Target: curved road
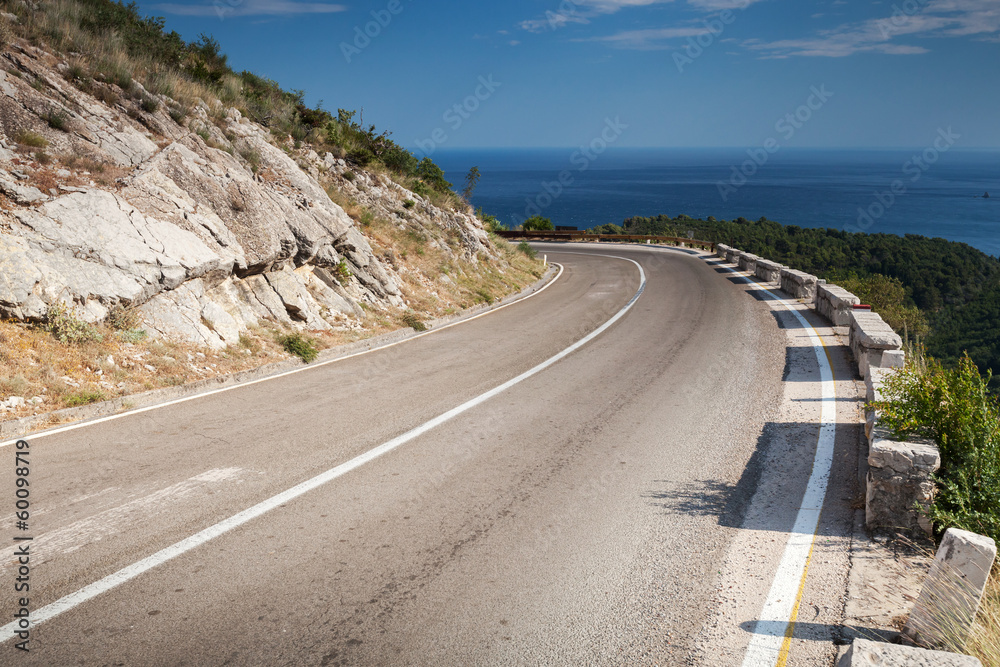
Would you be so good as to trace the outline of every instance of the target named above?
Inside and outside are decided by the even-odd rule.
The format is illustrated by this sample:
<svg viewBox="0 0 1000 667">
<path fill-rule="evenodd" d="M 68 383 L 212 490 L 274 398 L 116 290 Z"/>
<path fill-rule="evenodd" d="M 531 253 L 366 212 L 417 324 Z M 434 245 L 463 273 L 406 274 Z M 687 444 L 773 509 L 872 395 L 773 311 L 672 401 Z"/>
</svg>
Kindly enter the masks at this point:
<svg viewBox="0 0 1000 667">
<path fill-rule="evenodd" d="M 33 628 L 30 655 L 3 643 L 4 664 L 222 665 L 687 664 L 701 631 L 716 615 L 719 577 L 756 483 L 751 461 L 765 423 L 781 400 L 787 341 L 767 305 L 751 298 L 703 259 L 681 252 L 630 247 L 547 246 L 540 249 L 566 270 L 547 290 L 517 305 L 391 348 L 216 395 L 30 441 L 33 520 L 31 608 L 38 609 L 433 419 L 543 362 L 604 324 L 632 299 L 640 285 L 639 262 L 649 282 L 632 309 L 600 336 L 541 372 L 366 464 Z M 3 559 L 1 611 L 9 621 L 14 610 L 11 559 Z M 12 464 L 0 470 L 0 489 L 14 489 Z"/>
</svg>

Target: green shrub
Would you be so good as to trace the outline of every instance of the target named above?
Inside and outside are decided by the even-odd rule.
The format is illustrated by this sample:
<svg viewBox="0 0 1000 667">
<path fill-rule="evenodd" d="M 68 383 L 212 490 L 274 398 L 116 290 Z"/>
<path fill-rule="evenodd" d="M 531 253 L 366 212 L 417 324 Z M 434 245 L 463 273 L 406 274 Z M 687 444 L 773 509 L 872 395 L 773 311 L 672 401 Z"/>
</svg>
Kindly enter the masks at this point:
<svg viewBox="0 0 1000 667">
<path fill-rule="evenodd" d="M 51 128 L 66 132 L 67 131 L 68 123 L 68 116 L 63 112 L 55 109 L 51 109 L 43 115 L 43 118 Z"/>
<path fill-rule="evenodd" d="M 179 104 L 170 106 L 168 113 L 170 116 L 178 125 L 182 124 L 188 113 L 188 109 L 182 105 Z"/>
<path fill-rule="evenodd" d="M 517 249 L 531 259 L 537 259 L 537 252 L 526 241 L 522 241 L 518 244 Z"/>
<path fill-rule="evenodd" d="M 334 273 L 336 278 L 341 285 L 342 286 L 346 286 L 349 282 L 353 275 L 349 268 L 345 259 L 341 259 L 334 268 Z"/>
<path fill-rule="evenodd" d="M 101 390 L 81 390 L 66 396 L 65 401 L 66 405 L 70 407 L 76 407 L 106 400 L 106 395 Z"/>
<path fill-rule="evenodd" d="M 148 113 L 153 113 L 158 110 L 159 106 L 159 101 L 155 98 L 151 96 L 144 96 L 142 100 L 140 105 L 142 109 Z"/>
<path fill-rule="evenodd" d="M 343 173 L 343 178 L 349 181 L 354 181 L 356 177 L 356 173 L 350 170 L 348 170 Z"/>
<path fill-rule="evenodd" d="M 527 231 L 531 231 L 535 230 L 540 231 L 551 231 L 555 229 L 550 219 L 539 216 L 533 216 L 527 219 L 522 225 L 522 230 Z"/>
<path fill-rule="evenodd" d="M 259 151 L 258 151 L 247 144 L 245 144 L 240 147 L 239 152 L 240 156 L 246 161 L 252 172 L 256 174 L 260 170 L 262 163 L 262 157 Z"/>
<path fill-rule="evenodd" d="M 418 318 L 416 314 L 410 311 L 402 315 L 401 319 L 404 325 L 409 327 L 416 331 L 423 331 L 427 330 L 426 324 Z"/>
<path fill-rule="evenodd" d="M 887 379 L 883 390 L 886 400 L 875 405 L 880 412 L 880 423 L 900 438 L 919 437 L 932 439 L 940 449 L 942 464 L 935 477 L 939 487 L 930 512 L 937 533 L 955 527 L 986 535 L 1000 541 L 1000 406 L 987 389 L 990 373 L 984 378 L 968 355 L 963 356 L 956 368 L 948 369 L 936 360 L 925 360 L 920 353 L 913 355 L 905 368 Z"/>
<path fill-rule="evenodd" d="M 23 145 L 38 148 L 46 148 L 50 143 L 40 134 L 27 130 L 22 130 L 15 135 L 14 138 L 17 143 Z"/>
<path fill-rule="evenodd" d="M 279 338 L 279 342 L 286 352 L 300 357 L 304 362 L 309 363 L 315 360 L 319 353 L 318 349 L 314 346 L 313 342 L 299 333 L 293 333 Z"/>
<path fill-rule="evenodd" d="M 49 307 L 44 325 L 45 330 L 50 332 L 58 341 L 65 343 L 80 343 L 103 340 L 103 336 L 97 328 L 76 316 L 72 309 L 63 304 L 56 304 Z"/>
<path fill-rule="evenodd" d="M 406 199 L 403 203 L 404 208 L 406 209 L 410 209 L 414 207 L 415 205 L 415 201 L 411 199 Z"/>
</svg>

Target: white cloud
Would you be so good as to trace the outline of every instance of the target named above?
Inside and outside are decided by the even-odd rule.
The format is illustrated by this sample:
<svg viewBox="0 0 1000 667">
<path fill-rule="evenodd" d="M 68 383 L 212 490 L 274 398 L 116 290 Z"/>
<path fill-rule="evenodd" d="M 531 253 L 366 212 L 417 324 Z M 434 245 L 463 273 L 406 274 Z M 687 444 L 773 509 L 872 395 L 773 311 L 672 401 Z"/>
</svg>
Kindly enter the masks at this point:
<svg viewBox="0 0 1000 667">
<path fill-rule="evenodd" d="M 621 32 L 613 35 L 594 38 L 586 41 L 597 41 L 604 42 L 616 47 L 621 48 L 640 50 L 655 50 L 669 48 L 665 41 L 698 36 L 709 32 L 708 28 L 700 27 L 690 28 L 671 28 L 638 30 Z"/>
<path fill-rule="evenodd" d="M 522 29 L 536 33 L 556 30 L 572 23 L 587 24 L 596 16 L 616 13 L 627 8 L 642 7 L 676 1 L 674 0 L 564 0 L 558 5 L 559 11 L 547 11 L 544 18 L 531 19 L 522 21 L 519 25 Z M 686 0 L 687 5 L 697 10 L 708 12 L 737 9 L 743 9 L 763 0 Z"/>
<path fill-rule="evenodd" d="M 335 13 L 346 11 L 347 7 L 338 4 L 307 2 L 298 2 L 294 0 L 215 0 L 210 4 L 198 4 L 165 3 L 153 5 L 153 9 L 170 14 L 192 16 L 238 17 L 245 16 L 274 16 Z"/>
<path fill-rule="evenodd" d="M 985 41 L 995 41 L 1000 33 L 1000 8 L 995 0 L 927 0 L 922 10 L 908 14 L 895 4 L 891 14 L 882 18 L 842 25 L 830 30 L 822 31 L 814 38 L 781 40 L 765 43 L 749 40 L 743 44 L 748 49 L 761 52 L 763 57 L 776 58 L 795 56 L 830 57 L 845 57 L 856 53 L 871 52 L 895 55 L 910 55 L 927 53 L 930 49 L 923 45 L 897 43 L 899 38 L 972 37 Z"/>
</svg>

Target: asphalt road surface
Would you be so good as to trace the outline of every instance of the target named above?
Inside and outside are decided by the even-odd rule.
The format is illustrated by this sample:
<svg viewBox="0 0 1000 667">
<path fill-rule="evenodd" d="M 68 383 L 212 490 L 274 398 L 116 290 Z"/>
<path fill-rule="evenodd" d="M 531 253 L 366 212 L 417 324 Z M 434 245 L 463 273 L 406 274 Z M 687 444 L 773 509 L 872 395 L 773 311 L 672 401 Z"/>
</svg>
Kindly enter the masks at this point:
<svg viewBox="0 0 1000 667">
<path fill-rule="evenodd" d="M 557 282 L 530 299 L 474 320 L 393 347 L 300 373 L 47 437 L 31 439 L 31 609 L 36 611 L 399 436 L 543 363 L 603 325 L 636 296 L 642 265 L 648 284 L 630 310 L 600 335 L 550 366 L 380 456 L 88 600 L 31 629 L 29 654 L 15 650 L 16 638 L 0 645 L 0 663 L 24 665 L 252 665 L 712 664 L 705 654 L 704 628 L 719 628 L 719 587 L 731 574 L 733 545 L 755 537 L 741 528 L 756 488 L 769 478 L 751 470 L 761 462 L 762 433 L 783 399 L 787 341 L 772 310 L 702 258 L 673 250 L 549 245 L 539 249 L 565 268 Z M 13 537 L 14 449 L 0 449 L 1 527 Z M 16 611 L 14 547 L 7 547 L 0 576 L 0 603 L 5 624 Z M 738 623 L 760 611 L 757 601 L 727 628 L 745 646 L 747 630 Z M 773 572 L 760 575 L 765 594 Z"/>
</svg>

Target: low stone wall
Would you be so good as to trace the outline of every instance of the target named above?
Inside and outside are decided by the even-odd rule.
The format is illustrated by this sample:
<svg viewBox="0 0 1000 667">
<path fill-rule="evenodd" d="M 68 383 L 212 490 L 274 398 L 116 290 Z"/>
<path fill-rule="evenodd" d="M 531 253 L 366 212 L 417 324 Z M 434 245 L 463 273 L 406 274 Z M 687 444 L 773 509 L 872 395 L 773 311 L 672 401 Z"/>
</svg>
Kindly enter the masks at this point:
<svg viewBox="0 0 1000 667">
<path fill-rule="evenodd" d="M 739 258 L 743 253 L 740 250 L 730 247 L 727 249 L 726 258 L 727 262 L 734 264 L 738 264 Z"/>
<path fill-rule="evenodd" d="M 726 258 L 729 250 L 731 249 L 730 246 L 722 244 L 716 244 L 716 248 L 715 253 L 716 256 L 724 259 Z"/>
<path fill-rule="evenodd" d="M 910 533 L 923 532 L 929 535 L 932 527 L 926 513 L 932 502 L 935 486 L 932 476 L 940 467 L 941 459 L 939 449 L 930 441 L 901 442 L 891 438 L 891 434 L 876 423 L 872 429 L 869 445 L 866 499 L 866 522 L 869 529 L 881 529 Z"/>
<path fill-rule="evenodd" d="M 975 667 L 982 667 L 981 662 L 975 657 L 940 651 L 929 651 L 918 648 L 878 642 L 856 638 L 851 647 L 838 663 L 837 667 L 872 667 L 877 665 L 885 667 Z"/>
<path fill-rule="evenodd" d="M 767 282 L 776 283 L 780 282 L 782 269 L 788 268 L 779 263 L 767 260 L 762 258 L 758 258 L 755 267 L 755 276 L 758 278 Z"/>
<path fill-rule="evenodd" d="M 904 358 L 901 339 L 878 314 L 868 311 L 853 310 L 851 314 L 850 331 L 849 337 L 851 350 L 858 363 L 859 372 L 862 377 L 866 377 L 869 367 L 895 368 L 903 366 Z"/>
<path fill-rule="evenodd" d="M 739 265 L 740 269 L 751 274 L 755 274 L 756 268 L 756 263 L 760 258 L 756 255 L 749 253 L 741 253 L 739 260 Z"/>
<path fill-rule="evenodd" d="M 810 303 L 814 302 L 817 288 L 820 283 L 819 279 L 813 275 L 791 269 L 786 268 L 781 271 L 780 278 L 780 286 L 782 290 L 798 299 L 803 299 Z"/>
<path fill-rule="evenodd" d="M 816 293 L 816 311 L 837 326 L 848 326 L 851 322 L 851 315 L 854 306 L 860 304 L 860 299 L 843 288 L 835 285 L 818 285 Z"/>
</svg>

